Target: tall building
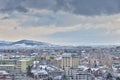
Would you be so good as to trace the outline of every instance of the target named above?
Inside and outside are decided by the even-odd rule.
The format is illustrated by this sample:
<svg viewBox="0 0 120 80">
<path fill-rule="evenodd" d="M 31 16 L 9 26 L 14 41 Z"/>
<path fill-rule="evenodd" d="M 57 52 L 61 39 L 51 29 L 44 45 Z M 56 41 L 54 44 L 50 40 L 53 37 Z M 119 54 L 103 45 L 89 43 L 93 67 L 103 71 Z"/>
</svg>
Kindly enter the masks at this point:
<svg viewBox="0 0 120 80">
<path fill-rule="evenodd" d="M 14 71 L 17 70 L 22 72 L 26 72 L 27 67 L 32 65 L 33 63 L 32 59 L 30 58 L 31 59 L 27 58 L 22 58 L 20 59 L 1 59 L 0 62 L 0 70 Z"/>
<path fill-rule="evenodd" d="M 18 60 L 16 65 L 16 69 L 21 71 L 22 72 L 26 72 L 29 65 L 30 67 L 33 63 L 32 59 L 21 59 L 19 60 Z"/>
<path fill-rule="evenodd" d="M 77 68 L 79 65 L 79 56 L 75 53 L 63 53 L 62 58 L 61 66 L 63 69 L 68 68 Z"/>
</svg>

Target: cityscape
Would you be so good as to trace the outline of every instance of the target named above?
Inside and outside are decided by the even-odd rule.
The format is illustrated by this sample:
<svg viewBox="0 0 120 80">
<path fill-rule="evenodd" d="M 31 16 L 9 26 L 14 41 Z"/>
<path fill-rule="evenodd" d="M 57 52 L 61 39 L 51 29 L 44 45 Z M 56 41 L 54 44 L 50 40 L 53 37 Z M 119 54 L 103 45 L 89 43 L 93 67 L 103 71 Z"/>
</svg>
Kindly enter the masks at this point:
<svg viewBox="0 0 120 80">
<path fill-rule="evenodd" d="M 54 45 L 47 43 L 29 40 L 19 40 L 21 41 L 13 42 L 5 42 L 3 43 L 2 41 L 0 48 L 0 79 L 5 80 L 51 80 L 119 80 L 120 78 L 120 46 L 62 46 Z"/>
<path fill-rule="evenodd" d="M 0 0 L 0 80 L 120 80 L 120 0 Z"/>
</svg>

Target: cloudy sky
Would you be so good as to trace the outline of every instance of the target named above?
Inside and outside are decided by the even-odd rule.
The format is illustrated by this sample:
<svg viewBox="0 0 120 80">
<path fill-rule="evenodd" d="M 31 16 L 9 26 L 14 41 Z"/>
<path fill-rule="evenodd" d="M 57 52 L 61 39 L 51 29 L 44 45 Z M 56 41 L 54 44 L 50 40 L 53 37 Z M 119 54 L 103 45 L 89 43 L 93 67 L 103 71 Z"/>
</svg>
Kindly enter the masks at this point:
<svg viewBox="0 0 120 80">
<path fill-rule="evenodd" d="M 15 41 L 25 39 L 34 40 L 52 43 L 64 45 L 94 45 L 115 44 L 119 44 L 120 42 L 120 0 L 0 0 L 0 40 L 13 41 Z"/>
</svg>

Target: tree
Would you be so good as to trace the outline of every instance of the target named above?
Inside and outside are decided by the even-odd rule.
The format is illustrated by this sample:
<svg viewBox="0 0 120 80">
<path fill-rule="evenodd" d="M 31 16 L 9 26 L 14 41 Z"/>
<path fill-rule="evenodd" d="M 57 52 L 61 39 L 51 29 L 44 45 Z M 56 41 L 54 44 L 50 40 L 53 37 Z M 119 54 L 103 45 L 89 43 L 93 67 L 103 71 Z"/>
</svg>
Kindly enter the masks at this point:
<svg viewBox="0 0 120 80">
<path fill-rule="evenodd" d="M 48 79 L 49 80 L 53 80 L 50 76 Z"/>
<path fill-rule="evenodd" d="M 108 80 L 112 80 L 112 76 L 111 73 L 108 73 L 106 79 Z"/>
<path fill-rule="evenodd" d="M 117 77 L 116 80 L 120 80 L 120 77 Z"/>
<path fill-rule="evenodd" d="M 88 67 L 87 72 L 91 73 L 91 71 L 92 71 L 90 67 L 89 69 Z"/>
<path fill-rule="evenodd" d="M 32 76 L 31 70 L 31 66 L 28 66 L 27 69 L 27 76 Z"/>
<path fill-rule="evenodd" d="M 67 80 L 67 76 L 65 74 L 62 76 L 62 80 Z"/>
</svg>

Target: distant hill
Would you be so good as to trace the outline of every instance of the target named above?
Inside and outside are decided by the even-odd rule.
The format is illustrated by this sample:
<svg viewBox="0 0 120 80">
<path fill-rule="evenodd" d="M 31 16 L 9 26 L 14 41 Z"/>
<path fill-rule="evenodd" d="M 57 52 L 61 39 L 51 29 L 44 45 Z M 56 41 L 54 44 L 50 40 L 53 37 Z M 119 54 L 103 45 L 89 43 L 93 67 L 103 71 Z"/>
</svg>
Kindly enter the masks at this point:
<svg viewBox="0 0 120 80">
<path fill-rule="evenodd" d="M 0 46 L 7 46 L 11 44 L 13 42 L 4 41 L 0 41 Z"/>
<path fill-rule="evenodd" d="M 45 47 L 49 46 L 53 46 L 53 45 L 48 43 L 36 41 L 30 40 L 22 40 L 14 42 L 0 41 L 0 46 L 17 46 L 15 45 L 23 46 L 27 46 L 25 47 L 30 46 L 47 46 Z"/>
<path fill-rule="evenodd" d="M 22 40 L 15 42 L 11 43 L 11 45 L 22 44 L 33 46 L 36 45 L 40 46 L 38 45 L 50 45 L 48 43 L 35 41 L 29 40 Z"/>
</svg>

